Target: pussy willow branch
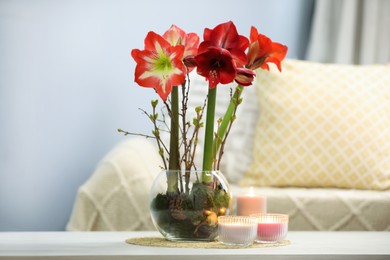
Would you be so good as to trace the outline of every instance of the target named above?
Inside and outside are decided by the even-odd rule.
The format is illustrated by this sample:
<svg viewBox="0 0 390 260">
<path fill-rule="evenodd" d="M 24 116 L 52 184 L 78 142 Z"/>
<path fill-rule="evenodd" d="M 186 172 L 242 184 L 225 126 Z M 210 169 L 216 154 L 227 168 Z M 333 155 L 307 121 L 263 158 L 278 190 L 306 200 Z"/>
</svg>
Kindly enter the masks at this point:
<svg viewBox="0 0 390 260">
<path fill-rule="evenodd" d="M 163 129 L 159 124 L 158 126 L 159 134 L 162 132 L 170 133 L 170 128 L 167 123 L 164 111 L 162 106 L 160 110 L 162 119 L 158 119 L 157 117 L 156 121 L 162 125 L 163 125 Z M 165 161 L 168 161 L 169 159 L 169 151 L 166 145 L 162 140 L 160 136 L 160 144 L 164 149 L 165 153 L 166 151 L 167 156 L 165 157 Z"/>
<path fill-rule="evenodd" d="M 164 107 L 161 107 L 160 111 L 162 116 L 162 120 L 159 120 L 159 122 L 160 122 L 164 125 L 164 129 L 162 131 L 169 133 L 170 133 L 170 127 L 167 123 L 165 114 Z M 165 129 L 167 130 L 164 130 Z"/>
<path fill-rule="evenodd" d="M 155 139 L 157 138 L 154 136 L 143 134 L 138 133 L 134 133 L 123 130 L 119 128 L 118 130 L 117 128 L 117 131 L 124 134 L 125 136 L 129 135 L 136 136 L 140 136 L 142 137 Z"/>
<path fill-rule="evenodd" d="M 165 109 L 166 107 L 169 117 L 173 116 L 172 115 L 172 114 L 169 103 L 166 101 L 164 101 Z"/>
<path fill-rule="evenodd" d="M 195 128 L 191 138 L 190 143 L 189 149 L 191 154 L 191 158 L 189 163 L 190 167 L 191 165 L 190 170 L 193 166 L 195 170 L 197 169 L 195 164 L 194 163 L 195 156 L 198 143 L 198 139 L 200 128 L 204 127 L 203 126 L 203 123 L 201 122 L 204 112 L 207 102 L 207 98 L 206 98 L 202 107 L 195 108 L 196 114 L 196 125 L 194 122 L 194 128 Z"/>
<path fill-rule="evenodd" d="M 157 141 L 158 149 L 159 149 L 159 153 L 163 161 L 164 166 L 165 170 L 167 166 L 167 162 L 166 159 L 164 155 L 164 150 L 168 155 L 169 157 L 169 152 L 167 148 L 161 138 L 160 131 L 160 130 L 157 124 L 157 119 L 156 106 L 153 106 L 153 114 L 154 120 L 152 120 L 154 128 L 154 133 L 156 137 Z"/>
<path fill-rule="evenodd" d="M 181 161 L 182 163 L 184 160 L 185 165 L 185 169 L 188 170 L 187 167 L 188 157 L 188 153 L 187 130 L 186 114 L 188 101 L 188 90 L 186 90 L 186 80 L 182 85 L 182 105 L 181 109 L 182 113 L 181 115 L 182 119 L 182 144 L 184 147 L 184 152 Z M 189 85 L 188 83 L 187 89 L 189 89 Z"/>
<path fill-rule="evenodd" d="M 156 112 L 156 106 L 157 104 L 153 105 L 152 106 L 152 114 L 150 114 L 144 110 L 142 109 L 140 109 L 151 121 L 153 125 L 154 129 L 152 132 L 154 135 L 156 139 L 160 157 L 162 158 L 165 169 L 167 166 L 167 164 L 166 159 L 164 155 L 164 150 L 169 156 L 169 151 L 162 140 L 160 134 L 160 130 L 157 124 L 157 121 L 158 115 Z"/>
<path fill-rule="evenodd" d="M 187 137 L 189 132 L 190 126 L 190 122 L 187 122 L 185 118 L 183 118 L 183 130 L 187 124 L 188 123 L 188 129 L 184 131 L 184 135 L 186 138 L 184 143 L 185 145 L 185 166 L 186 170 L 191 170 L 192 166 L 192 164 L 191 159 L 189 162 L 189 158 L 191 158 L 191 146 L 193 141 L 191 138 L 187 143 Z M 189 73 L 187 73 L 187 88 L 184 88 L 184 84 L 183 87 L 183 111 L 187 111 L 188 107 L 189 94 L 191 83 L 190 76 L 189 78 Z M 186 116 L 185 113 L 184 116 Z"/>
</svg>

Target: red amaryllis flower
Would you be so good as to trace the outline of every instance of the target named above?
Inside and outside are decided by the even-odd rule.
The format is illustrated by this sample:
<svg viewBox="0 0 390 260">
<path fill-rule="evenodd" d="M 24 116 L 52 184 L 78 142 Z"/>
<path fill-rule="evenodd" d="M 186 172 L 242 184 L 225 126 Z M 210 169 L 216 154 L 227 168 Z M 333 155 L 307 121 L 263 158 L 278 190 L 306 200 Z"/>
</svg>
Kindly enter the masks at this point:
<svg viewBox="0 0 390 260">
<path fill-rule="evenodd" d="M 235 81 L 239 84 L 243 86 L 248 86 L 252 85 L 252 83 L 256 74 L 255 73 L 252 69 L 242 68 L 236 68 L 237 72 L 236 74 Z"/>
<path fill-rule="evenodd" d="M 145 39 L 145 50 L 133 49 L 131 52 L 132 57 L 137 63 L 135 71 L 135 81 L 141 86 L 155 89 L 159 96 L 165 101 L 172 90 L 172 87 L 180 85 L 185 81 L 186 70 L 182 61 L 184 50 L 184 46 L 182 45 L 173 46 L 161 36 L 153 32 L 149 32 Z"/>
<path fill-rule="evenodd" d="M 196 56 L 197 69 L 197 73 L 202 76 L 206 78 L 209 82 L 209 89 L 214 88 L 218 83 L 227 84 L 231 82 L 235 79 L 236 73 L 236 65 L 230 52 L 222 48 L 216 47 L 208 47 L 207 51 L 201 53 Z"/>
<path fill-rule="evenodd" d="M 194 33 L 190 33 L 186 34 L 185 31 L 184 31 L 175 25 L 173 25 L 163 34 L 163 38 L 167 40 L 172 46 L 181 45 L 185 46 L 184 47 L 183 61 L 188 68 L 189 72 L 193 70 L 196 65 L 194 63 L 194 58 L 196 55 L 198 51 L 198 47 L 200 40 L 198 35 Z"/>
<path fill-rule="evenodd" d="M 210 29 L 206 28 L 204 31 L 204 40 L 199 46 L 198 54 L 204 52 L 210 47 L 219 47 L 228 50 L 231 54 L 235 61 L 238 67 L 244 66 L 247 62 L 247 58 L 245 54 L 245 51 L 249 45 L 249 41 L 245 36 L 239 35 L 235 26 L 233 22 L 231 21 L 217 25 L 214 29 Z"/>
<path fill-rule="evenodd" d="M 288 49 L 287 46 L 281 44 L 276 42 L 271 42 L 273 41 L 264 35 L 259 34 L 256 28 L 252 26 L 250 34 L 250 44 L 247 56 L 248 56 L 248 61 L 247 68 L 254 70 L 260 67 L 260 68 L 269 70 L 268 63 L 274 63 L 281 72 L 281 62 L 285 57 Z"/>
<path fill-rule="evenodd" d="M 193 56 L 197 55 L 199 42 L 200 40 L 198 35 L 194 33 L 190 33 L 186 34 L 185 31 L 184 31 L 175 25 L 173 25 L 163 34 L 163 38 L 167 40 L 172 46 L 181 45 L 183 45 L 185 49 L 184 52 L 183 56 L 184 58 L 191 55 Z"/>
</svg>

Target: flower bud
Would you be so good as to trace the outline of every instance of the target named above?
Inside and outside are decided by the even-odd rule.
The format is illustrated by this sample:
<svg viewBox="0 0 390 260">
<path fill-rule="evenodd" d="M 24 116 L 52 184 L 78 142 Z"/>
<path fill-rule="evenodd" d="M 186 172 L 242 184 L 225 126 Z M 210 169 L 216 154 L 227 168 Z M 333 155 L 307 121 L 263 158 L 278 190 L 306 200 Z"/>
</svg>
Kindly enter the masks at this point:
<svg viewBox="0 0 390 260">
<path fill-rule="evenodd" d="M 237 68 L 237 73 L 235 79 L 235 81 L 239 84 L 243 86 L 248 86 L 252 85 L 252 83 L 256 74 L 255 73 L 253 70 L 245 68 Z"/>
<path fill-rule="evenodd" d="M 195 57 L 194 55 L 190 55 L 186 57 L 183 60 L 184 63 L 187 68 L 189 69 L 193 68 L 197 66 L 196 62 Z"/>
</svg>

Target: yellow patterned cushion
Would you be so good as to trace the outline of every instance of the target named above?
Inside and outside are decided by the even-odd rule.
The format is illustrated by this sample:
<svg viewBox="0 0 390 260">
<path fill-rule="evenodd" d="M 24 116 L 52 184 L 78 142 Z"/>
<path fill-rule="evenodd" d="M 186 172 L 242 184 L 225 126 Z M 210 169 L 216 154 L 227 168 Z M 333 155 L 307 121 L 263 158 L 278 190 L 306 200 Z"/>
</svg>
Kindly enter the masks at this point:
<svg viewBox="0 0 390 260">
<path fill-rule="evenodd" d="M 259 71 L 257 78 L 257 92 L 261 114 L 256 128 L 253 161 L 240 184 L 244 185 L 273 186 L 330 187 L 385 190 L 390 188 L 390 65 L 375 65 L 367 66 L 323 64 L 293 60 L 285 60 L 282 73 L 275 70 L 271 72 Z"/>
</svg>

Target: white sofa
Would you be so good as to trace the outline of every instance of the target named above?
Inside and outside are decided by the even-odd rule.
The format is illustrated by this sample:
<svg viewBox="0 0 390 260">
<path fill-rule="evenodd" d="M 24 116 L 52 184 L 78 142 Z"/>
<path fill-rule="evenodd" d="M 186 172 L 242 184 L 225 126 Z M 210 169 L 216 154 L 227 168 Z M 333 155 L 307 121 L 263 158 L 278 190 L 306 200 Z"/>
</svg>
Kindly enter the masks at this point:
<svg viewBox="0 0 390 260">
<path fill-rule="evenodd" d="M 280 74 L 272 74 L 268 81 L 262 81 L 266 74 L 259 74 L 255 86 L 246 88 L 243 94 L 244 101 L 238 111 L 238 116 L 227 144 L 221 169 L 229 181 L 233 195 L 245 193 L 249 186 L 254 186 L 257 193 L 264 194 L 267 198 L 268 212 L 289 214 L 289 230 L 385 230 L 390 231 L 390 166 L 390 126 L 390 66 L 371 67 L 326 65 L 291 60 L 287 60 L 283 66 L 284 71 Z M 102 160 L 91 177 L 79 190 L 72 215 L 66 229 L 72 231 L 101 230 L 154 230 L 149 213 L 149 189 L 154 178 L 160 170 L 161 163 L 153 140 L 129 137 L 112 149 Z M 282 129 L 295 131 L 288 123 L 295 123 L 295 118 L 282 119 L 287 126 L 263 129 L 261 120 L 267 117 L 266 107 L 258 106 L 269 101 L 262 99 L 262 95 L 268 91 L 263 89 L 272 82 L 279 82 L 277 86 L 271 86 L 271 95 L 282 95 L 277 90 L 284 84 L 297 89 L 308 81 L 312 84 L 329 83 L 329 73 L 333 88 L 332 97 L 328 98 L 326 92 L 321 92 L 319 100 L 325 99 L 325 105 L 313 100 L 304 88 L 298 96 L 308 95 L 309 103 L 299 103 L 301 111 L 287 101 L 277 96 L 277 101 L 283 100 L 281 109 L 294 111 L 293 116 L 300 113 L 309 114 L 308 120 L 313 121 L 311 116 L 316 117 L 316 112 L 309 109 L 312 104 L 324 107 L 327 116 L 313 126 L 319 130 L 327 129 L 326 135 L 332 131 L 328 129 L 336 124 L 335 119 L 327 125 L 325 121 L 331 116 L 329 110 L 336 109 L 335 114 L 342 113 L 340 128 L 348 127 L 341 132 L 342 140 L 336 138 L 330 149 L 338 146 L 338 151 L 326 153 L 329 145 L 311 152 L 304 151 L 302 157 L 306 158 L 302 172 L 303 179 L 294 165 L 303 158 L 288 157 L 282 148 L 286 143 L 295 155 L 300 151 L 294 151 L 296 142 L 288 143 L 284 140 L 269 144 L 267 139 L 273 139 L 272 134 Z M 370 126 L 375 125 L 375 119 L 383 130 L 379 140 L 376 133 L 371 140 L 358 129 L 350 140 L 352 123 L 343 127 L 345 120 L 351 119 L 345 114 L 347 109 L 374 113 L 374 119 L 370 120 Z M 365 162 L 368 158 L 360 156 L 355 145 L 361 138 L 374 145 L 379 157 L 368 161 L 370 167 L 380 166 L 374 174 L 379 174 L 380 184 L 364 173 L 354 160 L 355 156 Z M 202 103 L 205 91 L 203 79 L 195 78 L 192 82 L 191 105 Z M 366 90 L 376 93 L 367 95 L 368 108 L 362 108 L 364 101 L 358 100 L 359 105 L 357 109 L 351 105 L 338 107 L 334 104 L 329 107 L 327 103 L 339 99 L 342 105 L 359 98 L 353 95 Z M 223 86 L 218 88 L 217 114 L 222 115 L 229 99 L 229 86 Z M 267 150 L 265 157 L 272 156 L 272 160 L 279 166 L 288 158 L 286 165 L 275 173 L 274 177 L 266 176 L 273 168 L 263 168 L 270 162 L 260 161 L 262 149 Z M 332 175 L 332 161 L 345 166 L 345 176 Z M 353 81 L 356 76 L 361 74 L 365 77 L 373 76 L 375 80 L 368 80 L 370 86 L 360 86 L 361 80 Z M 297 140 L 311 143 L 304 138 L 308 135 L 315 134 L 316 130 L 305 126 L 300 130 L 310 130 Z M 353 153 L 342 160 L 337 156 L 344 148 Z M 325 155 L 326 169 L 325 176 L 318 167 L 323 165 L 320 159 Z M 339 77 L 345 74 L 349 77 L 347 87 L 344 80 L 337 86 Z M 343 94 L 337 94 L 338 88 L 343 89 L 348 88 L 347 100 Z M 365 114 L 354 117 L 355 111 L 352 112 L 353 119 L 366 118 Z M 298 93 L 286 91 L 281 90 L 290 97 Z M 269 153 L 269 146 L 280 154 Z M 288 138 L 290 133 L 284 133 L 281 138 Z M 281 170 L 286 170 L 286 175 L 280 175 Z M 382 75 L 379 81 L 375 73 Z M 280 83 L 276 77 L 284 77 Z M 267 121 L 267 127 L 274 121 Z M 317 92 L 325 87 L 319 86 Z M 233 204 L 232 213 L 236 212 Z M 310 162 L 316 160 L 317 165 Z"/>
</svg>

